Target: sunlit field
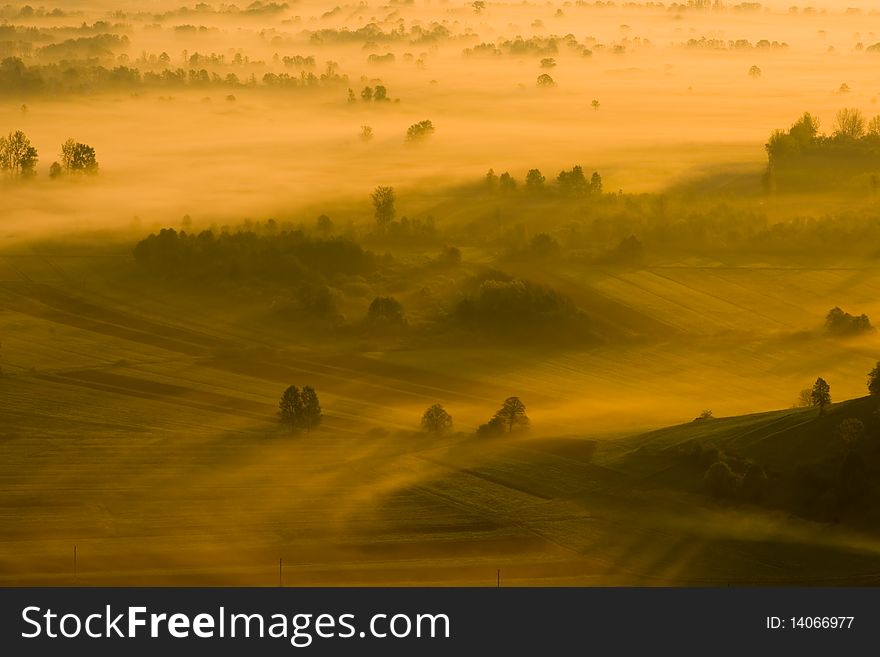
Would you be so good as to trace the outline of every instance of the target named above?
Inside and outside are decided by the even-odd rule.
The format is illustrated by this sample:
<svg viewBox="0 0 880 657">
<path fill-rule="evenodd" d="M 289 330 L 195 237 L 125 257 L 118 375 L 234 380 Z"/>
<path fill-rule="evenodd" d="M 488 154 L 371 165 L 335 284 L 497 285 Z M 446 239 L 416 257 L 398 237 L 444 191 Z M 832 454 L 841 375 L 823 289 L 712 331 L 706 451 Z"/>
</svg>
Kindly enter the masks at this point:
<svg viewBox="0 0 880 657">
<path fill-rule="evenodd" d="M 337 5 L 314 2 L 185 5 L 163 0 L 127 5 L 73 1 L 0 10 L 0 585 L 762 585 L 874 585 L 880 576 L 880 337 L 880 126 L 877 79 L 880 43 L 870 6 L 823 5 L 404 2 Z"/>
</svg>

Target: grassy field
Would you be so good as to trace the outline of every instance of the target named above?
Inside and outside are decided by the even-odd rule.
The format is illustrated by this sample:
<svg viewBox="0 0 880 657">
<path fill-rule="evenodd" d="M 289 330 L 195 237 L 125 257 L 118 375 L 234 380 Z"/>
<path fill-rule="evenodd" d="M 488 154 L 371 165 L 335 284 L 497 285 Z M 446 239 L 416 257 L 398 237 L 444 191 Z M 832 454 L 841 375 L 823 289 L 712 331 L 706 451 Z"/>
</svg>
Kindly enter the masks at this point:
<svg viewBox="0 0 880 657">
<path fill-rule="evenodd" d="M 500 569 L 502 584 L 691 585 L 737 583 L 875 584 L 880 576 L 880 540 L 859 530 L 796 518 L 781 510 L 721 503 L 682 483 L 672 453 L 681 443 L 708 442 L 783 464 L 802 448 L 802 427 L 816 421 L 813 410 L 788 410 L 685 425 L 645 434 L 647 428 L 689 420 L 706 406 L 723 416 L 788 406 L 819 372 L 831 381 L 836 399 L 859 396 L 877 345 L 876 336 L 838 342 L 822 337 L 816 326 L 843 289 L 861 313 L 876 309 L 876 280 L 869 269 L 714 268 L 698 265 L 560 275 L 553 282 L 621 311 L 619 322 L 630 322 L 636 314 L 670 329 L 663 340 L 599 345 L 578 350 L 510 351 L 500 346 L 418 347 L 373 351 L 363 345 L 308 347 L 270 323 L 255 322 L 244 305 L 236 315 L 222 299 L 196 301 L 177 291 L 126 294 L 125 253 L 97 257 L 3 257 L 0 290 L 0 442 L 0 584 L 185 584 L 278 585 L 281 558 L 283 584 L 439 584 L 494 585 Z M 279 394 L 288 383 L 315 385 L 325 412 L 323 427 L 307 436 L 280 431 L 275 416 Z M 527 402 L 535 430 L 526 438 L 479 440 L 470 433 L 511 393 Z M 459 433 L 435 440 L 416 431 L 422 410 L 438 400 L 454 414 Z"/>
</svg>

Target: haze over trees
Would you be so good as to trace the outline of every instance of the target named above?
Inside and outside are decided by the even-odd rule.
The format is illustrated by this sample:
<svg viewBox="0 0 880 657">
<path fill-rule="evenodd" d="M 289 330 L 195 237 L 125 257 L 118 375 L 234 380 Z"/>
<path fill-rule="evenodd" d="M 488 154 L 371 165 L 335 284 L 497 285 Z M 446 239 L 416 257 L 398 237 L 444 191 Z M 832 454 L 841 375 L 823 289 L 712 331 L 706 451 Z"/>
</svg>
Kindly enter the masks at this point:
<svg viewBox="0 0 880 657">
<path fill-rule="evenodd" d="M 393 187 L 387 186 L 378 186 L 371 195 L 376 223 L 380 231 L 385 230 L 387 226 L 394 218 L 396 213 L 395 206 L 395 193 Z"/>
<path fill-rule="evenodd" d="M 36 149 L 22 131 L 14 131 L 4 137 L 0 136 L 0 170 L 7 176 L 13 178 L 29 178 L 35 174 L 35 168 L 38 161 L 38 154 Z"/>
<path fill-rule="evenodd" d="M 61 153 L 61 166 L 64 172 L 68 173 L 77 174 L 81 173 L 88 174 L 94 174 L 98 172 L 98 164 L 94 148 L 70 138 L 62 144 Z"/>
<path fill-rule="evenodd" d="M 433 434 L 442 434 L 451 431 L 453 426 L 453 417 L 439 404 L 432 404 L 424 413 L 421 420 L 422 429 L 427 432 Z"/>
<path fill-rule="evenodd" d="M 318 397 L 314 389 L 309 386 L 305 386 L 301 389 L 295 386 L 289 386 L 284 392 L 279 402 L 279 415 L 281 423 L 292 431 L 304 430 L 308 433 L 321 424 L 322 412 Z"/>
</svg>

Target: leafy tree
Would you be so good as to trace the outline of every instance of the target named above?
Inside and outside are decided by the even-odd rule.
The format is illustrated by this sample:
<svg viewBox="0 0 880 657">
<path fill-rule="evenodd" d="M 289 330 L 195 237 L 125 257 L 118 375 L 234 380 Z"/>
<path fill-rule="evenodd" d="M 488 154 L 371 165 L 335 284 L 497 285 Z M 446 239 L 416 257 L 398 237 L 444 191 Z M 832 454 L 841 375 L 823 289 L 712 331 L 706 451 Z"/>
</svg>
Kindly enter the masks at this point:
<svg viewBox="0 0 880 657">
<path fill-rule="evenodd" d="M 756 78 L 761 77 L 762 73 L 761 69 L 756 65 L 752 65 L 749 69 L 748 73 L 750 77 Z"/>
<path fill-rule="evenodd" d="M 473 9 L 475 13 L 479 14 L 486 8 L 486 4 L 485 0 L 475 0 L 472 4 Z"/>
<path fill-rule="evenodd" d="M 406 141 L 410 142 L 414 142 L 423 140 L 430 136 L 435 132 L 435 128 L 431 120 L 424 120 L 410 126 L 406 132 Z"/>
<path fill-rule="evenodd" d="M 594 171 L 591 176 L 590 183 L 590 193 L 598 195 L 602 194 L 603 190 L 603 186 L 602 179 L 599 173 Z"/>
<path fill-rule="evenodd" d="M 374 134 L 372 127 L 367 125 L 361 125 L 360 139 L 365 142 L 369 141 L 373 138 Z"/>
<path fill-rule="evenodd" d="M 368 308 L 367 317 L 368 322 L 375 324 L 381 324 L 402 325 L 406 323 L 402 304 L 393 297 L 375 297 Z"/>
<path fill-rule="evenodd" d="M 871 118 L 867 125 L 867 134 L 872 137 L 876 138 L 880 137 L 880 116 L 875 116 Z"/>
<path fill-rule="evenodd" d="M 59 162 L 55 161 L 50 166 L 49 170 L 49 174 L 50 178 L 55 179 L 61 176 L 63 172 L 63 168 Z"/>
<path fill-rule="evenodd" d="M 538 169 L 530 169 L 526 176 L 525 183 L 526 189 L 530 191 L 539 191 L 544 189 L 545 178 Z"/>
<path fill-rule="evenodd" d="M 439 404 L 433 404 L 424 413 L 421 420 L 421 427 L 427 432 L 435 434 L 441 434 L 450 431 L 453 425 L 453 420 L 450 414 Z"/>
<path fill-rule="evenodd" d="M 320 424 L 322 417 L 322 412 L 317 394 L 311 386 L 304 386 L 301 390 L 294 386 L 289 386 L 284 392 L 279 403 L 279 414 L 281 423 L 287 426 L 293 431 L 305 429 L 307 433 Z"/>
<path fill-rule="evenodd" d="M 595 99 L 591 101 L 591 106 L 594 111 L 598 111 L 600 107 L 600 102 L 596 99 Z"/>
<path fill-rule="evenodd" d="M 389 100 L 387 94 L 387 90 L 385 86 L 381 85 L 377 85 L 374 90 L 373 96 L 373 100 L 377 102 L 384 102 Z"/>
<path fill-rule="evenodd" d="M 498 183 L 499 179 L 494 170 L 490 168 L 485 176 L 485 181 L 486 187 L 490 190 L 494 190 Z"/>
<path fill-rule="evenodd" d="M 588 189 L 588 184 L 580 165 L 576 165 L 569 171 L 562 170 L 557 177 L 557 181 L 560 191 L 570 194 L 579 195 L 586 193 Z"/>
<path fill-rule="evenodd" d="M 556 83 L 550 75 L 545 73 L 538 76 L 536 82 L 537 86 L 546 88 L 556 86 Z"/>
<path fill-rule="evenodd" d="M 813 406 L 819 406 L 820 415 L 824 413 L 825 407 L 831 403 L 830 386 L 823 378 L 818 377 L 811 391 L 811 401 Z"/>
<path fill-rule="evenodd" d="M 812 392 L 811 388 L 805 388 L 800 391 L 795 407 L 808 407 L 812 406 Z"/>
<path fill-rule="evenodd" d="M 513 178 L 508 172 L 503 172 L 499 177 L 499 186 L 502 191 L 512 191 L 516 189 L 516 182 Z"/>
<path fill-rule="evenodd" d="M 382 230 L 394 219 L 396 211 L 395 208 L 395 195 L 394 188 L 389 186 L 378 186 L 371 195 L 372 202 L 374 207 L 374 214 L 378 227 Z"/>
<path fill-rule="evenodd" d="M 514 396 L 506 399 L 501 407 L 495 414 L 492 419 L 501 422 L 507 432 L 511 432 L 516 428 L 524 428 L 528 427 L 530 421 L 526 413 L 526 407 L 519 398 Z"/>
<path fill-rule="evenodd" d="M 361 97 L 363 101 L 368 102 L 372 101 L 373 97 L 373 89 L 367 85 L 361 92 Z"/>
<path fill-rule="evenodd" d="M 34 175 L 38 156 L 37 150 L 32 145 L 30 141 L 22 131 L 15 131 L 4 137 L 0 137 L 0 170 L 13 177 L 25 178 Z"/>
<path fill-rule="evenodd" d="M 872 370 L 868 373 L 868 390 L 871 395 L 880 395 L 880 362 L 879 360 Z"/>
<path fill-rule="evenodd" d="M 865 314 L 858 316 L 845 312 L 839 307 L 835 307 L 826 314 L 825 327 L 827 332 L 834 335 L 848 335 L 871 331 L 873 330 L 869 317 Z"/>
<path fill-rule="evenodd" d="M 788 133 L 791 138 L 800 146 L 808 145 L 815 141 L 818 135 L 820 127 L 819 121 L 808 112 L 805 112 L 798 120 L 793 123 Z"/>
<path fill-rule="evenodd" d="M 97 173 L 98 169 L 98 163 L 96 159 L 94 148 L 82 143 L 77 142 L 71 138 L 66 141 L 62 144 L 61 155 L 62 160 L 61 163 L 65 171 L 69 173 Z"/>
<path fill-rule="evenodd" d="M 322 411 L 318 397 L 315 390 L 310 386 L 304 386 L 300 392 L 301 406 L 300 425 L 305 428 L 307 433 L 310 433 L 311 429 L 319 426 L 322 419 Z"/>
<path fill-rule="evenodd" d="M 353 89 L 349 88 L 348 87 L 347 98 L 348 103 L 355 103 L 357 102 L 355 93 L 354 93 Z"/>
<path fill-rule="evenodd" d="M 290 385 L 284 392 L 279 403 L 279 414 L 281 423 L 289 427 L 294 432 L 299 426 L 303 405 L 300 391 L 296 386 Z"/>
<path fill-rule="evenodd" d="M 855 140 L 864 136 L 865 132 L 865 120 L 861 111 L 857 109 L 847 108 L 840 110 L 836 116 L 834 135 L 839 138 Z"/>
</svg>

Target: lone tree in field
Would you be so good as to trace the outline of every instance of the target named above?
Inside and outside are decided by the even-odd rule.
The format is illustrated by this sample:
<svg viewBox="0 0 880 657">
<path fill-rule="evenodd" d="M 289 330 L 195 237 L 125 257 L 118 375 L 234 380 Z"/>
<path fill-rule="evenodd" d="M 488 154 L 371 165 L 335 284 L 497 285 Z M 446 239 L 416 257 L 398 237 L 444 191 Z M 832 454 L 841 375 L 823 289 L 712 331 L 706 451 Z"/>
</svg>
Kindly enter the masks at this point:
<svg viewBox="0 0 880 657">
<path fill-rule="evenodd" d="M 26 178 L 31 176 L 35 173 L 35 169 L 38 159 L 37 151 L 22 131 L 15 131 L 4 137 L 0 137 L 0 170 L 12 177 Z"/>
<path fill-rule="evenodd" d="M 825 407 L 831 403 L 830 386 L 823 378 L 818 377 L 811 391 L 811 401 L 813 406 L 818 406 L 820 415 L 824 413 Z"/>
<path fill-rule="evenodd" d="M 451 415 L 439 404 L 433 404 L 424 413 L 421 420 L 421 425 L 424 431 L 434 434 L 440 434 L 445 433 L 451 430 L 453 426 L 453 420 Z"/>
<path fill-rule="evenodd" d="M 874 368 L 869 372 L 867 384 L 870 395 L 880 395 L 880 361 L 878 361 Z"/>
<path fill-rule="evenodd" d="M 71 138 L 62 143 L 61 156 L 62 160 L 61 164 L 67 173 L 86 173 L 93 174 L 98 172 L 98 166 L 94 148 L 85 144 L 77 142 Z"/>
<path fill-rule="evenodd" d="M 305 386 L 301 390 L 295 386 L 289 386 L 284 392 L 279 403 L 279 415 L 282 424 L 288 427 L 293 431 L 304 429 L 308 432 L 319 425 L 322 417 L 321 407 L 315 390 L 309 386 Z"/>
<path fill-rule="evenodd" d="M 372 202 L 374 207 L 374 215 L 378 226 L 380 230 L 384 231 L 385 227 L 394 219 L 396 211 L 395 208 L 395 195 L 394 188 L 389 186 L 378 186 L 371 195 Z"/>
<path fill-rule="evenodd" d="M 513 396 L 506 399 L 501 408 L 497 411 L 493 417 L 493 421 L 497 421 L 503 424 L 509 433 L 516 428 L 524 429 L 528 427 L 530 421 L 526 413 L 526 408 L 522 401 L 517 397 Z"/>
<path fill-rule="evenodd" d="M 435 132 L 435 128 L 431 120 L 424 120 L 410 126 L 406 132 L 406 142 L 415 142 L 423 140 L 430 136 Z"/>
</svg>

